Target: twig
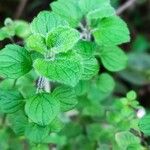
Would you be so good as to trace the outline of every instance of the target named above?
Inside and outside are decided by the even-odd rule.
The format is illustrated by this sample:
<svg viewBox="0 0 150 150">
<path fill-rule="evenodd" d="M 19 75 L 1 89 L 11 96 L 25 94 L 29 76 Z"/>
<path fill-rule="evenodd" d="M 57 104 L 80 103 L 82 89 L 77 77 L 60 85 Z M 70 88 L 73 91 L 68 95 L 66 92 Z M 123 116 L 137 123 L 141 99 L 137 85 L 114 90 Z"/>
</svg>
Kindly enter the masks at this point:
<svg viewBox="0 0 150 150">
<path fill-rule="evenodd" d="M 37 90 L 36 93 L 37 93 L 41 92 L 39 91 L 44 88 L 44 86 L 45 82 L 44 84 L 45 80 L 44 79 L 41 75 L 38 80 L 37 86 Z"/>
<path fill-rule="evenodd" d="M 22 14 L 26 5 L 28 0 L 20 0 L 20 3 L 18 7 L 17 8 L 14 18 L 16 19 L 20 18 L 20 17 Z"/>
<path fill-rule="evenodd" d="M 130 7 L 134 5 L 136 1 L 137 0 L 129 0 L 117 9 L 116 14 L 119 15 L 129 8 Z"/>
<path fill-rule="evenodd" d="M 44 88 L 46 92 L 50 92 L 51 90 L 51 86 L 49 80 L 48 81 L 45 77 L 45 81 Z"/>
</svg>

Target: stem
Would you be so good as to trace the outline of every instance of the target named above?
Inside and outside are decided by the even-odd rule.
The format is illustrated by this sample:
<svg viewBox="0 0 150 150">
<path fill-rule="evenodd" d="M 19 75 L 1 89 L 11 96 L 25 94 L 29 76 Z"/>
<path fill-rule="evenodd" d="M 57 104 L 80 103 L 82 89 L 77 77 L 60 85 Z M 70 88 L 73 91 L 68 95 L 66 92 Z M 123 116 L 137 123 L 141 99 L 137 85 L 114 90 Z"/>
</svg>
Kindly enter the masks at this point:
<svg viewBox="0 0 150 150">
<path fill-rule="evenodd" d="M 38 80 L 37 87 L 37 92 L 35 93 L 39 93 L 42 88 L 43 90 L 44 84 L 44 79 L 41 75 Z"/>
<path fill-rule="evenodd" d="M 3 127 L 5 126 L 6 116 L 6 114 L 4 114 L 2 118 L 2 122 L 1 123 Z"/>
<path fill-rule="evenodd" d="M 12 88 L 15 88 L 17 81 L 17 79 L 15 79 L 13 84 Z"/>
<path fill-rule="evenodd" d="M 85 28 L 81 22 L 79 25 L 79 26 L 81 29 L 82 30 L 81 35 L 81 39 L 86 39 L 87 41 L 91 41 L 91 32 L 86 25 Z"/>
<path fill-rule="evenodd" d="M 11 37 L 9 38 L 12 43 L 14 44 L 15 42 L 13 38 Z"/>
<path fill-rule="evenodd" d="M 129 8 L 130 7 L 134 5 L 136 1 L 137 0 L 129 0 L 117 9 L 116 14 L 119 15 Z"/>
<path fill-rule="evenodd" d="M 43 89 L 47 92 L 50 93 L 51 89 L 50 82 L 47 78 L 40 76 L 38 80 L 37 86 L 37 90 L 36 93 L 37 93 L 41 92 L 39 91 Z M 51 60 L 55 59 L 55 53 L 53 52 L 49 52 L 51 53 L 45 54 L 44 58 L 45 56 L 45 61 L 47 59 L 53 59 Z M 49 57 L 50 54 L 50 58 Z"/>
<path fill-rule="evenodd" d="M 45 83 L 44 88 L 46 92 L 50 92 L 51 90 L 50 82 L 45 78 Z"/>
</svg>

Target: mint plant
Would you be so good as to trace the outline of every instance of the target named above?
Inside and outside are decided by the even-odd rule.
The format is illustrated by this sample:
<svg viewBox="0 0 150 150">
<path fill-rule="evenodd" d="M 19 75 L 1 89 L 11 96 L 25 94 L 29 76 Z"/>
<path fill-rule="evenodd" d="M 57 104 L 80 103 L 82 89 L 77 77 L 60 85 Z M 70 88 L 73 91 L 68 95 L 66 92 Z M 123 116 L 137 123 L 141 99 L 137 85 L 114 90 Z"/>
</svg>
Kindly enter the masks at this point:
<svg viewBox="0 0 150 150">
<path fill-rule="evenodd" d="M 53 11 L 41 11 L 33 20 L 30 24 L 20 20 L 14 21 L 10 19 L 6 19 L 5 26 L 0 29 L 0 39 L 1 41 L 7 38 L 11 40 L 12 44 L 6 45 L 0 52 L 0 75 L 3 79 L 0 84 L 0 111 L 3 117 L 3 124 L 6 124 L 17 136 L 13 135 L 20 143 L 27 140 L 29 149 L 43 150 L 48 149 L 48 145 L 60 149 L 113 149 L 143 149 L 140 143 L 141 139 L 130 132 L 130 128 L 135 128 L 139 132 L 137 124 L 136 110 L 142 107 L 136 101 L 135 92 L 129 92 L 125 98 L 112 97 L 115 102 L 108 103 L 115 87 L 115 81 L 110 72 L 115 72 L 123 70 L 127 64 L 127 57 L 123 50 L 119 47 L 122 44 L 130 41 L 130 36 L 128 28 L 126 24 L 120 17 L 116 15 L 114 8 L 111 7 L 109 0 L 58 0 L 49 5 Z M 21 44 L 15 43 L 15 36 L 21 38 Z M 10 135 L 7 131 L 7 127 L 4 127 L 3 132 L 8 135 L 8 140 Z M 85 119 L 89 117 L 89 122 Z M 100 68 L 104 67 L 103 72 Z"/>
</svg>

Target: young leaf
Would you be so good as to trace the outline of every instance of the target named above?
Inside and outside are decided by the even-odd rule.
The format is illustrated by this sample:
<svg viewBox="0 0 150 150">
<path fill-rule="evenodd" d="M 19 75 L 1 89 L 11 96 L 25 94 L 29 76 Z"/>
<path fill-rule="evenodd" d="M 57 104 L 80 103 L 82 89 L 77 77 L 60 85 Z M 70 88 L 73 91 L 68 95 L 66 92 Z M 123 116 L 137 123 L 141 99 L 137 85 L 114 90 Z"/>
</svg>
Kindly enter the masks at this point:
<svg viewBox="0 0 150 150">
<path fill-rule="evenodd" d="M 35 143 L 42 143 L 43 141 L 48 135 L 50 131 L 50 128 L 47 126 L 44 127 L 40 126 L 36 125 L 38 124 L 30 123 L 26 128 L 25 132 L 25 136 L 31 141 Z"/>
<path fill-rule="evenodd" d="M 100 57 L 103 64 L 105 68 L 109 70 L 110 71 L 120 71 L 124 69 L 126 67 L 127 63 L 127 58 L 126 54 L 118 47 L 116 46 L 112 46 L 110 47 L 106 47 L 102 48 L 101 52 L 100 53 Z"/>
<path fill-rule="evenodd" d="M 140 139 L 139 138 L 135 136 L 131 133 L 127 131 L 122 131 L 124 132 L 120 132 L 115 135 L 115 139 L 117 143 L 121 149 L 125 150 L 129 147 L 134 144 L 137 145 L 141 144 L 140 143 Z"/>
<path fill-rule="evenodd" d="M 66 86 L 59 86 L 61 87 L 57 87 L 52 94 L 53 94 L 53 98 L 59 101 L 60 102 L 60 106 L 62 111 L 67 111 L 73 109 L 74 107 L 77 103 L 77 101 L 74 89 L 71 88 Z"/>
<path fill-rule="evenodd" d="M 23 98 L 21 94 L 17 91 L 7 90 L 1 90 L 0 93 L 0 110 L 5 113 L 12 113 L 18 111 L 23 105 Z"/>
<path fill-rule="evenodd" d="M 18 21 L 14 21 L 14 23 L 15 35 L 21 38 L 27 38 L 30 34 L 31 30 L 30 32 L 30 28 L 29 23 L 28 23 L 24 21 L 16 20 Z"/>
<path fill-rule="evenodd" d="M 53 81 L 57 81 L 57 82 L 65 84 L 71 86 L 75 86 L 79 81 L 83 72 L 83 68 L 81 63 L 81 59 L 77 54 L 73 53 L 64 53 L 56 56 L 55 60 L 47 59 L 48 60 L 41 59 L 37 59 L 34 63 L 34 67 L 37 72 L 41 75 L 46 77 L 50 80 Z"/>
<path fill-rule="evenodd" d="M 72 49 L 73 46 L 77 43 L 80 38 L 80 35 L 78 31 L 74 29 L 67 27 L 58 27 L 48 34 L 47 39 L 46 41 L 47 45 L 51 50 L 52 51 L 56 53 L 62 52 L 66 52 L 71 49 Z"/>
<path fill-rule="evenodd" d="M 146 135 L 149 136 L 150 134 L 150 115 L 148 115 L 150 114 L 146 115 L 142 118 L 140 119 L 139 123 L 139 127 L 142 132 Z"/>
<path fill-rule="evenodd" d="M 17 45 L 12 45 L 10 44 L 5 47 L 5 48 L 0 51 L 0 74 L 9 78 L 13 78 L 15 79 L 25 74 L 31 70 L 32 66 L 32 61 L 30 55 L 26 49 Z"/>
<path fill-rule="evenodd" d="M 126 95 L 127 98 L 131 101 L 136 99 L 137 97 L 137 96 L 136 92 L 132 90 L 133 91 L 129 91 Z"/>
<path fill-rule="evenodd" d="M 50 94 L 46 93 L 40 93 L 42 94 L 38 94 L 28 99 L 26 103 L 25 108 L 26 113 L 31 120 L 36 123 L 43 126 L 46 125 L 50 124 L 56 117 L 59 113 L 60 109 L 60 105 L 58 100 L 54 99 Z"/>
<path fill-rule="evenodd" d="M 53 2 L 51 5 L 53 12 L 57 14 L 67 21 L 68 23 L 69 21 L 70 26 L 75 27 L 77 27 L 79 23 L 82 18 L 82 14 L 79 7 L 78 2 L 79 1 L 71 0 L 58 0 L 57 2 Z"/>
<path fill-rule="evenodd" d="M 8 120 L 11 126 L 11 127 L 16 134 L 20 135 L 24 135 L 25 129 L 28 123 L 28 119 L 25 114 L 24 111 L 20 110 L 16 112 L 8 115 Z"/>
<path fill-rule="evenodd" d="M 39 34 L 34 34 L 30 36 L 26 41 L 27 48 L 31 49 L 29 50 L 34 50 L 43 54 L 47 51 L 47 46 L 46 45 L 45 38 Z"/>
<path fill-rule="evenodd" d="M 101 20 L 100 21 L 97 27 L 93 32 L 94 37 L 97 44 L 106 46 L 115 45 L 119 45 L 123 43 L 129 42 L 130 39 L 129 32 L 128 28 L 126 24 L 123 20 L 116 16 L 112 17 L 105 18 Z"/>
<path fill-rule="evenodd" d="M 15 31 L 11 28 L 11 29 L 7 27 L 2 27 L 0 30 L 0 41 L 4 40 L 5 38 L 9 38 L 15 35 Z"/>
<path fill-rule="evenodd" d="M 46 36 L 47 33 L 51 31 L 55 28 L 61 26 L 68 26 L 68 24 L 65 20 L 61 18 L 57 15 L 53 13 L 51 13 L 48 11 L 44 11 L 40 12 L 36 18 L 35 17 L 31 24 L 31 29 L 32 33 L 38 33 L 44 36 Z"/>
</svg>

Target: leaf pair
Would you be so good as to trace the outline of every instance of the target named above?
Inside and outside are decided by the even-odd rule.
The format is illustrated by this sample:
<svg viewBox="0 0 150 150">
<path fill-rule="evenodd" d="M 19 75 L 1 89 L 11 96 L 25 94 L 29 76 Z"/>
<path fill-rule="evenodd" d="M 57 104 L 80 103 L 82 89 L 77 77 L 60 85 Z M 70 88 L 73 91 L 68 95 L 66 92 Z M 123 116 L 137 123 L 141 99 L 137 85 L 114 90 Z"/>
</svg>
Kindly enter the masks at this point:
<svg viewBox="0 0 150 150">
<path fill-rule="evenodd" d="M 55 60 L 50 60 L 46 59 L 46 60 L 41 59 L 37 59 L 34 64 L 34 68 L 36 69 L 38 73 L 44 76 L 53 81 L 55 81 L 71 86 L 75 86 L 79 81 L 80 80 L 88 80 L 90 79 L 98 73 L 99 69 L 99 65 L 97 60 L 94 56 L 95 46 L 92 42 L 80 41 L 75 45 L 76 46 L 72 49 L 76 52 L 71 52 L 59 54 L 55 56 Z"/>
<path fill-rule="evenodd" d="M 0 41 L 4 40 L 6 38 L 11 38 L 16 35 L 17 36 L 24 39 L 25 38 L 26 38 L 30 35 L 30 31 L 29 24 L 27 22 L 18 20 L 17 21 L 13 21 L 9 18 L 8 17 L 5 21 L 5 26 L 0 29 Z"/>
<path fill-rule="evenodd" d="M 53 12 L 58 15 L 69 23 L 69 25 L 73 27 L 77 27 L 81 21 L 84 17 L 87 17 L 88 13 L 90 13 L 101 8 L 108 6 L 110 6 L 110 4 L 109 0 L 80 0 L 76 1 L 72 0 L 65 0 L 67 1 L 58 0 L 57 2 L 53 2 L 50 6 L 51 6 Z"/>
<path fill-rule="evenodd" d="M 97 44 L 102 45 L 108 46 L 111 45 L 120 45 L 120 44 L 128 42 L 130 39 L 129 35 L 129 31 L 126 24 L 120 17 L 116 16 L 115 11 L 111 6 L 109 0 L 80 0 L 75 2 L 74 0 L 66 0 L 65 3 L 61 0 L 56 1 L 58 2 L 53 2 L 51 5 L 53 12 L 58 15 L 69 23 L 70 26 L 74 27 L 78 27 L 82 19 L 86 19 L 88 26 L 88 28 L 93 35 Z"/>
<path fill-rule="evenodd" d="M 58 27 L 52 30 L 50 31 L 52 32 L 47 32 L 47 35 L 45 36 L 40 34 L 40 32 L 36 32 L 38 33 L 32 35 L 27 39 L 26 44 L 27 42 L 27 46 L 30 50 L 34 50 L 43 54 L 47 57 L 51 57 L 53 56 L 49 55 L 53 53 L 54 55 L 62 52 L 66 52 L 70 50 L 71 50 L 74 45 L 78 41 L 80 37 L 78 32 L 76 30 L 69 27 Z"/>
</svg>

